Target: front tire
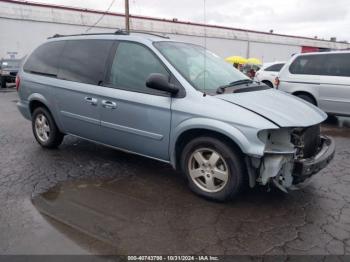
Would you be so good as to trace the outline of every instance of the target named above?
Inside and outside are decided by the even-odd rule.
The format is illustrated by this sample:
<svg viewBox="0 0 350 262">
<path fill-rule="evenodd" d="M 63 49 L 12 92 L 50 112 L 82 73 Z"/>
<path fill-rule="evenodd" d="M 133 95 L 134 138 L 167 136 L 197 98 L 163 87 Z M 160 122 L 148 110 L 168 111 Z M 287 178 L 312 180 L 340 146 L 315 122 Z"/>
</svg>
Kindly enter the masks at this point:
<svg viewBox="0 0 350 262">
<path fill-rule="evenodd" d="M 0 85 L 1 83 L 1 88 L 6 88 L 6 77 L 2 76 L 1 77 L 0 83 L 1 81 Z"/>
<path fill-rule="evenodd" d="M 244 183 L 244 166 L 241 158 L 234 148 L 214 137 L 199 137 L 189 142 L 184 148 L 182 153 L 181 164 L 182 169 L 187 177 L 189 186 L 193 192 L 208 199 L 218 201 L 224 201 L 232 199 L 241 191 Z"/>
<path fill-rule="evenodd" d="M 64 136 L 59 130 L 50 112 L 46 108 L 40 107 L 35 109 L 32 116 L 32 128 L 34 136 L 39 144 L 43 147 L 51 149 L 56 148 L 62 143 Z"/>
</svg>

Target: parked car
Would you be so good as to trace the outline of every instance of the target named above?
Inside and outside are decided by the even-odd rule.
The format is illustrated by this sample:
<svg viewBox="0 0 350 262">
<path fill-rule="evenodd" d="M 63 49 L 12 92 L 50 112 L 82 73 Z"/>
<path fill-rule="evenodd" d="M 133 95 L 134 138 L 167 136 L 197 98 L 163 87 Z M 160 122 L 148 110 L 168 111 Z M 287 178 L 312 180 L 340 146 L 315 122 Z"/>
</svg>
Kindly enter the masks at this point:
<svg viewBox="0 0 350 262">
<path fill-rule="evenodd" d="M 167 38 L 144 34 L 128 34 L 112 34 L 57 37 L 51 39 L 36 49 L 26 60 L 18 76 L 17 86 L 19 97 L 18 108 L 24 117 L 32 121 L 32 129 L 37 142 L 44 148 L 54 148 L 60 145 L 65 135 L 73 135 L 92 141 L 168 163 L 185 174 L 191 189 L 198 194 L 207 198 L 221 201 L 235 197 L 248 180 L 251 187 L 272 184 L 285 191 L 307 180 L 327 165 L 334 155 L 335 147 L 331 138 L 320 135 L 320 123 L 326 119 L 326 114 L 316 107 L 282 92 L 259 85 L 225 62 L 218 56 L 197 45 L 173 41 Z M 206 55 L 206 68 L 202 62 Z"/>
<path fill-rule="evenodd" d="M 312 53 L 295 55 L 282 69 L 277 80 L 278 84 L 278 89 L 289 93 L 299 97 L 312 104 L 317 106 L 329 114 L 334 115 L 341 115 L 350 116 L 350 51 L 341 51 L 338 52 Z"/>
<path fill-rule="evenodd" d="M 260 69 L 260 65 L 248 64 L 246 64 L 239 67 L 239 69 L 240 71 L 251 79 L 254 79 L 256 72 Z"/>
<path fill-rule="evenodd" d="M 255 80 L 259 82 L 261 82 L 267 85 L 272 88 L 275 87 L 275 80 L 283 66 L 284 66 L 285 62 L 275 61 L 277 62 L 267 63 L 263 64 L 259 71 L 256 72 L 255 76 Z"/>
<path fill-rule="evenodd" d="M 20 60 L 10 59 L 2 59 L 4 60 L 0 60 L 0 78 L 1 88 L 6 88 L 6 83 L 14 83 L 15 81 L 16 76 L 18 72 L 20 64 Z"/>
</svg>

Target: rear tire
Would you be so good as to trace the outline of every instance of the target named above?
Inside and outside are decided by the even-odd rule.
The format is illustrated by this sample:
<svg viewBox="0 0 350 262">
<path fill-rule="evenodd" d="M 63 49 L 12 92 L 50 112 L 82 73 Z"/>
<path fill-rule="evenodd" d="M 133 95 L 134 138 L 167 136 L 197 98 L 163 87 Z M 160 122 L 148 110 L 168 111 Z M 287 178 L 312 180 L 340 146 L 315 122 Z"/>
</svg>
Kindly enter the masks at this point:
<svg viewBox="0 0 350 262">
<path fill-rule="evenodd" d="M 46 108 L 40 107 L 34 110 L 32 117 L 32 128 L 34 136 L 39 144 L 43 147 L 51 149 L 56 148 L 62 143 L 64 136 L 59 130 L 50 112 Z"/>
<path fill-rule="evenodd" d="M 244 165 L 241 157 L 232 147 L 216 138 L 212 137 L 199 137 L 189 142 L 183 149 L 181 159 L 181 167 L 187 178 L 189 186 L 193 192 L 208 199 L 216 201 L 224 201 L 232 199 L 242 190 L 244 183 Z"/>
<path fill-rule="evenodd" d="M 6 88 L 6 77 L 2 76 L 1 77 L 1 81 L 0 79 L 1 84 L 1 88 Z"/>
<path fill-rule="evenodd" d="M 310 103 L 311 104 L 315 105 L 316 107 L 316 102 L 310 95 L 304 94 L 300 94 L 296 95 L 296 96 Z"/>
</svg>

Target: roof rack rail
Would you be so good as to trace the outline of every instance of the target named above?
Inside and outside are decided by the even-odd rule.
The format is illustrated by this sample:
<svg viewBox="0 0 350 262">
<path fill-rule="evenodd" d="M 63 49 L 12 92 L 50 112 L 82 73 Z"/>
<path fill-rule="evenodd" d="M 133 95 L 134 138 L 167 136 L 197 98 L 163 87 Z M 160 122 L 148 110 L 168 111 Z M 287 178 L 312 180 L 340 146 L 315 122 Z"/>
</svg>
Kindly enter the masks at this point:
<svg viewBox="0 0 350 262">
<path fill-rule="evenodd" d="M 120 29 L 118 29 L 118 30 L 114 32 L 114 34 L 119 35 L 128 35 L 129 34 L 126 30 Z"/>
<path fill-rule="evenodd" d="M 128 32 L 133 33 L 137 33 L 150 35 L 159 37 L 167 39 L 169 39 L 169 37 L 164 34 L 152 32 L 144 30 L 131 30 Z M 126 34 L 124 35 L 130 34 L 125 30 L 120 29 L 116 31 L 115 34 Z"/>
<path fill-rule="evenodd" d="M 59 38 L 64 37 L 79 36 L 87 36 L 92 35 L 90 36 L 97 35 L 113 35 L 116 33 L 90 33 L 86 34 L 85 33 L 81 34 L 76 34 L 66 35 L 56 34 L 51 37 L 48 37 L 48 39 Z"/>
<path fill-rule="evenodd" d="M 62 37 L 79 36 L 87 36 L 92 35 L 90 36 L 97 35 L 128 35 L 131 33 L 137 33 L 151 35 L 167 39 L 169 39 L 169 37 L 168 36 L 147 31 L 139 30 L 130 30 L 130 32 L 125 31 L 127 30 L 118 29 L 118 30 L 112 33 L 86 33 L 78 34 L 66 35 L 56 34 L 51 37 L 48 37 L 48 39 L 58 38 Z"/>
</svg>

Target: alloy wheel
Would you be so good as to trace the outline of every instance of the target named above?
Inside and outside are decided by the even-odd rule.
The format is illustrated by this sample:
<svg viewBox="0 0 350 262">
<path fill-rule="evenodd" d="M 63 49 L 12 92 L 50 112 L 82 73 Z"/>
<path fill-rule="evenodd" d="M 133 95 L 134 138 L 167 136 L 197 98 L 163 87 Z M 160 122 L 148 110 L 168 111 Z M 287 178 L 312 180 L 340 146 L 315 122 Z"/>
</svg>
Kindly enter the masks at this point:
<svg viewBox="0 0 350 262">
<path fill-rule="evenodd" d="M 212 149 L 206 148 L 198 149 L 192 153 L 189 159 L 188 166 L 190 176 L 194 183 L 202 190 L 206 192 L 213 193 L 221 191 L 224 188 L 228 181 L 229 175 L 229 171 L 228 166 L 225 161 L 223 157 L 219 153 Z"/>
<path fill-rule="evenodd" d="M 46 117 L 42 114 L 38 114 L 35 121 L 35 131 L 37 136 L 41 142 L 45 143 L 49 140 L 50 136 L 50 128 L 49 123 Z"/>
</svg>

